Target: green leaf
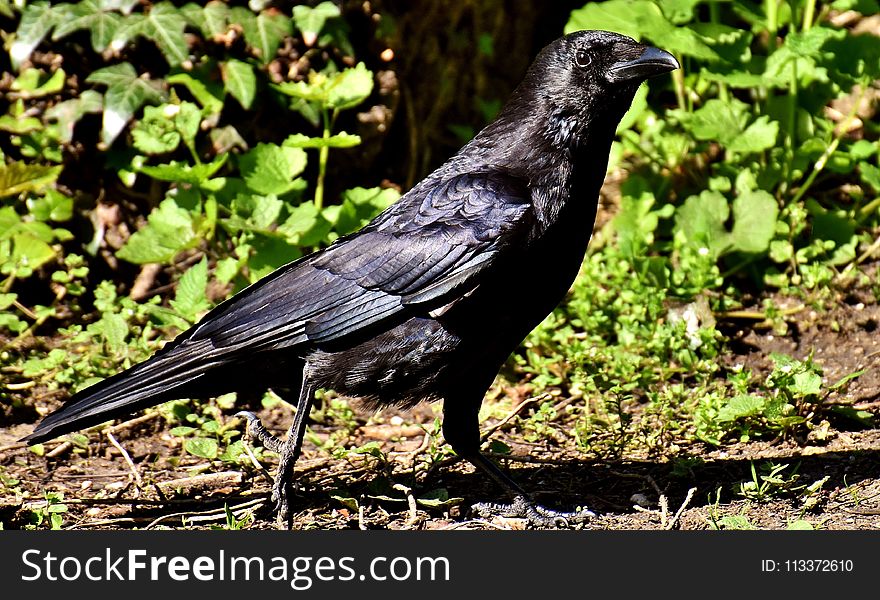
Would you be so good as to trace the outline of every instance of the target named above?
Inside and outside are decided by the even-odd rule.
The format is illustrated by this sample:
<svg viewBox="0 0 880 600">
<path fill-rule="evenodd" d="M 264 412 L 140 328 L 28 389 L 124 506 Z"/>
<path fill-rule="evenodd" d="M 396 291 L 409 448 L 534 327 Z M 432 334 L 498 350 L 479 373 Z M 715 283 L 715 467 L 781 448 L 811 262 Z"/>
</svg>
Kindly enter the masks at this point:
<svg viewBox="0 0 880 600">
<path fill-rule="evenodd" d="M 11 262 L 16 268 L 16 276 L 23 277 L 29 276 L 31 272 L 37 269 L 54 258 L 56 254 L 49 244 L 30 233 L 25 232 L 14 235 L 12 239 L 13 243 L 13 247 L 11 257 Z"/>
<path fill-rule="evenodd" d="M 178 312 L 181 316 L 191 323 L 195 322 L 200 314 L 211 307 L 206 294 L 208 279 L 207 258 L 203 257 L 201 261 L 186 271 L 178 282 L 175 297 L 170 303 L 173 309 Z"/>
<path fill-rule="evenodd" d="M 323 147 L 340 148 L 352 147 L 361 143 L 361 138 L 357 135 L 349 134 L 345 132 L 342 132 L 325 138 L 321 137 L 312 137 L 298 133 L 292 134 L 286 138 L 282 145 L 286 147 L 301 148 L 319 148 Z"/>
<path fill-rule="evenodd" d="M 28 208 L 31 214 L 36 219 L 40 221 L 50 221 L 61 222 L 69 220 L 72 216 L 73 208 L 73 199 L 55 190 L 49 189 L 43 198 L 29 198 L 27 202 Z"/>
<path fill-rule="evenodd" d="M 169 76 L 164 80 L 169 84 L 177 84 L 184 85 L 193 97 L 203 108 L 207 114 L 217 114 L 221 112 L 223 107 L 223 100 L 212 92 L 203 80 L 198 79 L 187 73 L 180 73 Z"/>
<path fill-rule="evenodd" d="M 171 199 L 166 199 L 149 215 L 147 226 L 135 233 L 117 253 L 118 258 L 137 264 L 169 262 L 179 251 L 196 246 L 199 240 L 195 233 L 192 217 L 189 212 L 181 208 Z"/>
<path fill-rule="evenodd" d="M 180 183 L 187 183 L 195 185 L 206 185 L 208 181 L 225 163 L 229 155 L 223 154 L 210 163 L 193 165 L 182 161 L 178 161 L 152 166 L 141 166 L 138 171 L 159 180 Z"/>
<path fill-rule="evenodd" d="M 760 190 L 754 190 L 740 195 L 733 202 L 734 223 L 730 239 L 734 249 L 745 253 L 765 253 L 769 249 L 769 245 L 774 236 L 778 212 L 778 206 L 774 197 L 766 191 Z"/>
<path fill-rule="evenodd" d="M 33 68 L 28 68 L 17 78 L 11 83 L 11 88 L 20 98 L 35 98 L 57 93 L 63 89 L 66 75 L 63 69 L 59 68 L 54 71 L 50 77 L 46 79 L 44 74 L 41 70 Z"/>
<path fill-rule="evenodd" d="M 268 232 L 271 226 L 276 223 L 284 206 L 283 202 L 273 195 L 263 196 L 248 194 L 238 194 L 230 206 L 238 219 L 231 222 L 238 229 L 246 229 L 259 230 Z"/>
<path fill-rule="evenodd" d="M 717 99 L 711 99 L 702 107 L 694 112 L 683 124 L 697 140 L 716 141 L 727 147 L 742 133 L 746 123 L 748 106 L 742 101 L 733 98 L 728 101 Z"/>
<path fill-rule="evenodd" d="M 730 142 L 726 149 L 739 154 L 749 154 L 762 152 L 775 146 L 779 129 L 779 124 L 775 121 L 770 121 L 768 116 L 765 115 L 758 118 L 739 135 Z"/>
<path fill-rule="evenodd" d="M 14 40 L 9 48 L 9 54 L 13 68 L 18 69 L 22 63 L 28 59 L 34 50 L 57 23 L 66 20 L 70 10 L 70 5 L 51 6 L 49 2 L 35 2 L 28 3 L 21 16 Z"/>
<path fill-rule="evenodd" d="M 234 59 L 221 63 L 221 72 L 226 89 L 245 109 L 250 109 L 255 98 L 257 82 L 253 67 L 248 63 Z"/>
<path fill-rule="evenodd" d="M 194 427 L 188 426 L 177 426 L 168 431 L 171 435 L 183 437 L 189 435 L 190 435 L 198 430 Z"/>
<path fill-rule="evenodd" d="M 287 236 L 288 243 L 298 246 L 315 246 L 325 241 L 332 225 L 311 202 L 306 202 L 294 208 L 285 223 L 278 227 L 277 232 Z"/>
<path fill-rule="evenodd" d="M 365 100 L 373 90 L 373 73 L 367 69 L 364 63 L 358 63 L 356 67 L 345 70 L 331 77 L 328 84 L 327 101 L 328 107 L 343 110 L 356 106 Z"/>
<path fill-rule="evenodd" d="M 706 247 L 716 257 L 723 253 L 730 245 L 729 236 L 724 226 L 729 216 L 729 207 L 726 199 L 720 192 L 705 190 L 698 196 L 691 196 L 686 199 L 684 204 L 676 211 L 676 228 L 683 233 L 690 243 Z"/>
<path fill-rule="evenodd" d="M 122 63 L 99 69 L 93 72 L 87 77 L 86 82 L 107 85 L 107 90 L 104 96 L 104 105 L 103 124 L 101 136 L 103 144 L 109 146 L 118 136 L 137 110 L 147 103 L 160 103 L 164 98 L 164 93 L 161 89 L 159 83 L 139 78 L 133 66 L 129 63 Z"/>
<path fill-rule="evenodd" d="M 231 10 L 231 20 L 240 24 L 246 41 L 251 48 L 255 50 L 262 63 L 266 64 L 274 58 L 282 39 L 292 33 L 292 24 L 290 19 L 282 13 L 264 11 L 255 17 L 252 12 L 242 7 L 236 7 Z"/>
<path fill-rule="evenodd" d="M 136 37 L 143 36 L 154 42 L 167 61 L 172 66 L 176 66 L 188 59 L 189 52 L 184 33 L 187 21 L 172 3 L 166 1 L 154 5 L 144 14 L 131 14 L 123 23 L 116 33 L 112 43 L 116 47 L 121 47 Z"/>
<path fill-rule="evenodd" d="M 0 330 L 6 329 L 13 333 L 17 334 L 26 330 L 28 326 L 26 322 L 18 318 L 18 316 L 12 313 L 4 312 L 0 312 Z"/>
<path fill-rule="evenodd" d="M 53 33 L 52 39 L 56 41 L 76 31 L 85 29 L 90 32 L 92 49 L 98 53 L 103 52 L 108 46 L 119 28 L 122 18 L 119 14 L 110 11 L 103 5 L 107 4 L 100 0 L 82 0 L 71 7 L 69 18 L 58 22 Z"/>
<path fill-rule="evenodd" d="M 638 40 L 647 39 L 668 51 L 678 55 L 685 55 L 707 60 L 716 60 L 718 56 L 701 38 L 698 34 L 689 28 L 677 27 L 665 17 L 658 5 L 649 0 L 609 0 L 604 2 L 588 3 L 583 8 L 572 11 L 568 22 L 565 27 L 565 33 L 588 29 L 597 29 L 611 31 L 632 37 Z M 675 9 L 676 18 L 680 18 L 681 5 Z"/>
<path fill-rule="evenodd" d="M 794 376 L 791 390 L 796 397 L 804 397 L 812 395 L 817 395 L 821 392 L 822 386 L 822 377 L 813 371 L 798 372 Z"/>
<path fill-rule="evenodd" d="M 151 155 L 168 153 L 173 151 L 180 145 L 181 137 L 175 126 L 174 122 L 166 115 L 166 109 L 177 105 L 164 105 L 157 107 L 149 106 L 144 109 L 144 117 L 132 129 L 133 146 L 139 151 Z"/>
<path fill-rule="evenodd" d="M 17 161 L 6 165 L 0 165 L 0 198 L 19 194 L 25 192 L 38 192 L 51 185 L 56 181 L 63 168 L 62 166 L 48 166 Z"/>
<path fill-rule="evenodd" d="M 293 181 L 305 168 L 307 160 L 306 154 L 303 149 L 285 147 L 269 144 L 261 143 L 240 158 L 240 168 L 243 179 L 251 189 L 261 194 L 272 194 L 281 195 L 295 188 Z"/>
<path fill-rule="evenodd" d="M 85 115 L 100 113 L 103 109 L 103 98 L 101 94 L 93 90 L 83 90 L 78 97 L 58 103 L 48 109 L 45 114 L 47 119 L 57 121 L 59 126 L 61 142 L 68 143 L 72 140 L 76 123 Z"/>
<path fill-rule="evenodd" d="M 110 351 L 115 354 L 123 354 L 127 349 L 126 339 L 129 333 L 129 327 L 123 316 L 117 313 L 105 313 L 100 320 L 95 324 L 95 328 L 99 331 L 107 346 Z"/>
<path fill-rule="evenodd" d="M 293 21 L 295 25 L 302 33 L 304 43 L 309 47 L 313 46 L 327 19 L 338 17 L 340 16 L 340 10 L 333 2 L 325 1 L 312 8 L 304 5 L 297 5 L 293 7 Z"/>
<path fill-rule="evenodd" d="M 206 39 L 217 39 L 223 36 L 227 33 L 230 13 L 228 5 L 224 2 L 216 0 L 212 0 L 203 7 L 199 4 L 189 3 L 180 8 L 181 13 L 189 23 L 199 29 Z"/>
<path fill-rule="evenodd" d="M 731 399 L 719 410 L 717 420 L 723 422 L 731 422 L 741 418 L 761 415 L 767 403 L 765 399 L 757 396 L 742 394 Z"/>
<path fill-rule="evenodd" d="M 184 443 L 184 447 L 187 452 L 193 455 L 211 460 L 216 458 L 219 453 L 219 445 L 216 439 L 200 437 L 187 438 Z"/>
</svg>

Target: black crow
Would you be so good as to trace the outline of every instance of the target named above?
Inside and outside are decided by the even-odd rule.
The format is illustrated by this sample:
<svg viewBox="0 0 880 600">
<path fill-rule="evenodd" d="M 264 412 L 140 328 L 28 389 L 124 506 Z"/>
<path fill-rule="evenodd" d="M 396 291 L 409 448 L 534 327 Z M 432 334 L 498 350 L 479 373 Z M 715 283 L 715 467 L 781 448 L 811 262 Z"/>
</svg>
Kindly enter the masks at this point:
<svg viewBox="0 0 880 600">
<path fill-rule="evenodd" d="M 513 494 L 510 505 L 477 505 L 476 511 L 524 516 L 536 525 L 551 525 L 563 517 L 579 519 L 592 513 L 560 513 L 537 506 L 511 478 L 481 454 L 477 415 L 484 395 L 505 360 L 530 331 L 561 301 L 575 278 L 587 248 L 614 133 L 642 80 L 676 69 L 679 63 L 667 52 L 606 31 L 581 31 L 561 38 L 542 49 L 499 116 L 462 149 L 361 230 L 285 266 L 221 304 L 146 361 L 75 394 L 61 409 L 45 418 L 25 440 L 33 444 L 176 398 L 201 398 L 256 388 L 298 392 L 295 417 L 284 442 L 267 432 L 254 415 L 247 413 L 249 433 L 281 457 L 272 492 L 278 514 L 290 524 L 294 469 L 316 391 L 324 387 L 377 406 L 411 406 L 423 400 L 443 400 L 443 434 L 454 450 Z"/>
</svg>

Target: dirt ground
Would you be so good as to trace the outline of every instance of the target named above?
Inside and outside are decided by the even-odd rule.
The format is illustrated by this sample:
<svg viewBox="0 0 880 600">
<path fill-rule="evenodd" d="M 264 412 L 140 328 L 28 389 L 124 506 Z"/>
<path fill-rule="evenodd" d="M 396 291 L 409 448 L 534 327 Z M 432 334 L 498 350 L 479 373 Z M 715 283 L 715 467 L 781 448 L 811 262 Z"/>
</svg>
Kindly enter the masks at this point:
<svg viewBox="0 0 880 600">
<path fill-rule="evenodd" d="M 880 428 L 854 428 L 852 423 L 830 422 L 822 434 L 802 440 L 791 439 L 726 445 L 719 449 L 699 443 L 675 447 L 658 457 L 626 456 L 612 460 L 587 457 L 569 437 L 528 442 L 513 418 L 496 429 L 491 438 L 510 446 L 513 458 L 500 459 L 518 481 L 544 505 L 563 510 L 586 505 L 598 515 L 580 527 L 587 529 L 706 529 L 713 526 L 782 529 L 795 522 L 825 529 L 880 529 Z M 6 412 L 0 435 L 0 523 L 9 530 L 31 524 L 34 512 L 45 511 L 44 491 L 62 492 L 65 506 L 62 527 L 79 529 L 164 528 L 226 526 L 226 506 L 250 528 L 278 528 L 270 512 L 268 475 L 254 466 L 205 460 L 186 454 L 158 411 L 148 412 L 110 430 L 131 461 L 131 465 L 103 432 L 91 431 L 87 449 L 58 442 L 47 444 L 45 457 L 34 454 L 16 440 L 30 432 L 39 415 Z M 441 446 L 430 434 L 440 408 L 424 405 L 406 413 L 357 414 L 358 426 L 344 445 L 351 448 L 375 441 L 386 457 L 384 461 L 365 454 L 336 458 L 307 441 L 297 468 L 299 483 L 295 528 L 486 529 L 524 529 L 525 522 L 514 519 L 472 519 L 468 506 L 477 501 L 504 502 L 503 493 L 467 464 L 448 459 L 432 464 L 424 457 Z M 769 353 L 777 350 L 803 359 L 812 351 L 829 384 L 858 369 L 866 371 L 843 392 L 826 400 L 876 412 L 880 405 L 880 351 L 877 333 L 880 309 L 873 298 L 852 294 L 831 311 L 817 312 L 788 301 L 788 330 L 783 336 L 749 322 L 724 322 L 733 353 L 724 359 L 759 371 L 769 368 Z M 751 477 L 751 465 L 786 464 L 785 476 L 798 475 L 790 490 L 776 488 L 763 498 L 745 498 L 739 490 Z M 288 408 L 280 405 L 257 413 L 272 430 L 283 432 L 292 417 Z M 59 393 L 28 400 L 42 411 L 58 405 L 63 395 Z M 316 423 L 311 429 L 319 440 L 332 433 Z M 483 423 L 484 430 L 499 425 L 499 418 Z M 273 458 L 266 457 L 264 467 L 274 472 Z"/>
</svg>

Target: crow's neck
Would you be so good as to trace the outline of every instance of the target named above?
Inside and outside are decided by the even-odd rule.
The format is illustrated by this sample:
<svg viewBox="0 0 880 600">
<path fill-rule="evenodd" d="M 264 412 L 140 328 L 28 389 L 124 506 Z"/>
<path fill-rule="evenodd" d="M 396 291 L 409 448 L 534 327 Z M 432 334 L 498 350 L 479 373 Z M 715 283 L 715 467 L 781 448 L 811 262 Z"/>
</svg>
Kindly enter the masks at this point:
<svg viewBox="0 0 880 600">
<path fill-rule="evenodd" d="M 472 157 L 489 158 L 491 168 L 503 171 L 527 181 L 532 191 L 536 215 L 544 230 L 561 218 L 591 218 L 604 177 L 616 124 L 614 119 L 595 118 L 586 123 L 562 112 L 555 112 L 550 115 L 531 113 L 508 106 L 497 119 L 478 134 L 468 145 L 462 155 Z"/>
</svg>

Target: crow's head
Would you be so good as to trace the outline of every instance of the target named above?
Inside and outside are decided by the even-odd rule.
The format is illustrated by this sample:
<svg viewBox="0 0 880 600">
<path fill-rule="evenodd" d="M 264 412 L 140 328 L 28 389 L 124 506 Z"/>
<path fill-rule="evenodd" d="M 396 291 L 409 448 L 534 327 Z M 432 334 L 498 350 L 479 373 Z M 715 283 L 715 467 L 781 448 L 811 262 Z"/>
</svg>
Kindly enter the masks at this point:
<svg viewBox="0 0 880 600">
<path fill-rule="evenodd" d="M 644 80 L 679 68 L 679 64 L 671 54 L 663 50 L 641 44 L 626 36 L 604 31 L 580 31 L 562 37 L 545 47 L 535 60 L 518 92 L 528 91 L 526 95 L 533 96 L 526 101 L 532 104 L 536 101 L 554 117 L 554 125 L 563 129 L 556 133 L 564 138 L 599 125 L 602 130 L 610 127 L 612 132 L 630 105 L 636 90 Z"/>
</svg>

